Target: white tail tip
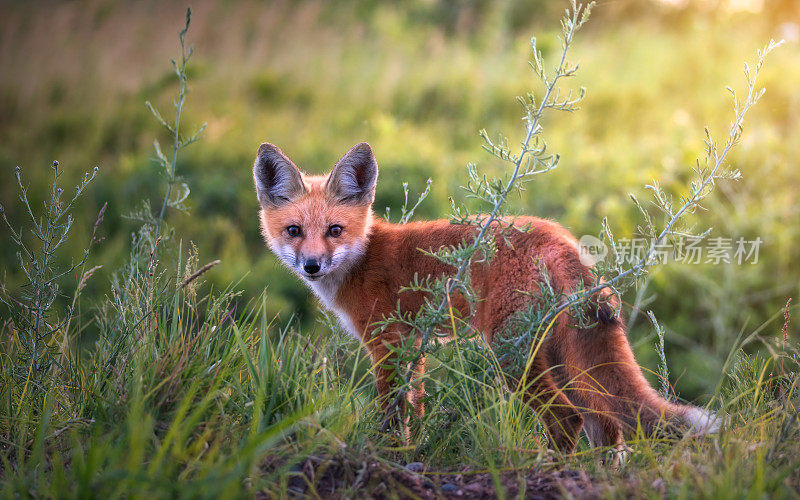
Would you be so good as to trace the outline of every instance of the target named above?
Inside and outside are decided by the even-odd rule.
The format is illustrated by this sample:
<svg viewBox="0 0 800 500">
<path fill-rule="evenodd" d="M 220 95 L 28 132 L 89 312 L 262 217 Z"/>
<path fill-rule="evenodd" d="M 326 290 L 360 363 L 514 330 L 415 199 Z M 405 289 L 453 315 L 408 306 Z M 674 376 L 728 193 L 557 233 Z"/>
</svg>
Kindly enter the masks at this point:
<svg viewBox="0 0 800 500">
<path fill-rule="evenodd" d="M 683 412 L 683 418 L 690 427 L 689 433 L 700 435 L 713 434 L 719 432 L 721 425 L 721 417 L 714 413 L 697 407 L 687 406 Z"/>
</svg>

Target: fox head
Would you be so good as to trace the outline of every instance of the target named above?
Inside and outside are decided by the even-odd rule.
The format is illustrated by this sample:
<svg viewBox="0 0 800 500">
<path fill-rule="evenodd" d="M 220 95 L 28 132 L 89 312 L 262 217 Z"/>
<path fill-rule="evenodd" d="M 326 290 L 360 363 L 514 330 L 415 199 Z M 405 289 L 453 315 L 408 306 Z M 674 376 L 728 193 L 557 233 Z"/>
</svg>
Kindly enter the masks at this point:
<svg viewBox="0 0 800 500">
<path fill-rule="evenodd" d="M 360 143 L 349 150 L 335 165 L 329 175 L 315 176 L 306 175 L 276 146 L 265 142 L 259 148 L 254 166 L 254 179 L 257 197 L 261 206 L 260 215 L 262 234 L 269 247 L 290 269 L 310 282 L 348 269 L 363 255 L 372 219 L 371 205 L 374 199 L 378 168 L 373 152 L 367 143 Z"/>
</svg>

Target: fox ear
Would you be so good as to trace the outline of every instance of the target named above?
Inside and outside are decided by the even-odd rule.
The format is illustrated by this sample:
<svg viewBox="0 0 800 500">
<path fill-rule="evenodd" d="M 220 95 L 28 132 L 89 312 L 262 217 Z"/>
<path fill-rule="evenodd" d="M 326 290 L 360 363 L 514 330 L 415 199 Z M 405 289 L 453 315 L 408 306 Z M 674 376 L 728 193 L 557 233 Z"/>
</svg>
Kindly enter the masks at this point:
<svg viewBox="0 0 800 500">
<path fill-rule="evenodd" d="M 263 143 L 259 148 L 254 165 L 254 179 L 258 200 L 264 207 L 275 207 L 289 202 L 306 192 L 299 169 L 295 165 L 278 147 L 268 143 Z"/>
<path fill-rule="evenodd" d="M 369 205 L 373 203 L 378 173 L 378 166 L 370 145 L 364 142 L 354 146 L 337 162 L 329 176 L 326 186 L 326 192 L 343 203 L 357 205 Z"/>
</svg>

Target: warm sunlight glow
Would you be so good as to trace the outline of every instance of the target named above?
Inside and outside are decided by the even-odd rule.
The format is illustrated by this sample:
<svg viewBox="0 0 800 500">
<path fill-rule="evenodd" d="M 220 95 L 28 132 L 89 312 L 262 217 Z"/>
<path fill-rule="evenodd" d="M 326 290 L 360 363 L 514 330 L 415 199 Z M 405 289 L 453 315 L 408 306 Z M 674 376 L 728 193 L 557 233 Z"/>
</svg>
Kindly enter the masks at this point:
<svg viewBox="0 0 800 500">
<path fill-rule="evenodd" d="M 660 3 L 666 6 L 681 9 L 694 5 L 698 5 L 703 8 L 714 8 L 721 7 L 728 11 L 739 12 L 746 12 L 757 13 L 762 11 L 764 6 L 764 0 L 727 0 L 720 2 L 709 0 L 656 0 Z"/>
</svg>

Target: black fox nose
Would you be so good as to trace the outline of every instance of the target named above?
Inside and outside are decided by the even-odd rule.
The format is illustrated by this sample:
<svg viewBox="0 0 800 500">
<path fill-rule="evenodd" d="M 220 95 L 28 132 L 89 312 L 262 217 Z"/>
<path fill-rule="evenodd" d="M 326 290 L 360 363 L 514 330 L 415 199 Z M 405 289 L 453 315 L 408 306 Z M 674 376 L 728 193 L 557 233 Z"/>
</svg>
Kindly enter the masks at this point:
<svg viewBox="0 0 800 500">
<path fill-rule="evenodd" d="M 320 269 L 320 266 L 318 261 L 314 259 L 310 259 L 305 262 L 304 267 L 304 271 L 309 274 L 313 274 L 317 273 Z"/>
</svg>

